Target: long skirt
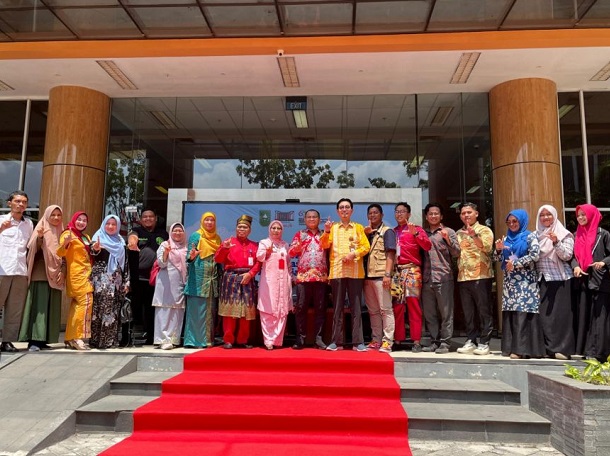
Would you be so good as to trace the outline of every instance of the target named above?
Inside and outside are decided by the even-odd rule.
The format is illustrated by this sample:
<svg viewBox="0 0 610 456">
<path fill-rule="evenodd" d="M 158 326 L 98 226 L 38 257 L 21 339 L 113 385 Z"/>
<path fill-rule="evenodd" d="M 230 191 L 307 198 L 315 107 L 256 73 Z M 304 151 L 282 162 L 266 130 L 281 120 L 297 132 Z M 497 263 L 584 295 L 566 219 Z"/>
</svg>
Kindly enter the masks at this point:
<svg viewBox="0 0 610 456">
<path fill-rule="evenodd" d="M 572 281 L 546 281 L 543 279 L 540 283 L 540 288 L 541 298 L 539 310 L 540 320 L 544 336 L 544 340 L 547 354 L 553 357 L 557 352 L 566 355 L 571 355 L 575 354 L 575 338 L 573 324 L 573 307 Z"/>
<path fill-rule="evenodd" d="M 517 354 L 525 357 L 540 358 L 545 355 L 545 349 L 542 328 L 539 314 L 514 311 L 503 311 L 502 344 L 501 342 L 502 355 Z"/>
<path fill-rule="evenodd" d="M 281 347 L 283 343 L 283 339 L 286 326 L 287 316 L 279 317 L 272 314 L 260 311 L 260 315 L 261 325 L 265 347 L 269 347 L 274 346 Z"/>
<path fill-rule="evenodd" d="M 580 355 L 584 355 L 587 338 L 589 332 L 590 324 L 592 302 L 592 291 L 587 288 L 587 279 L 583 277 L 573 279 L 574 290 L 573 288 L 574 299 L 573 303 L 574 307 L 573 312 L 574 319 L 573 323 L 576 342 L 575 354 Z"/>
<path fill-rule="evenodd" d="M 214 326 L 214 321 L 213 317 L 217 299 L 215 298 L 206 298 L 186 295 L 186 315 L 184 339 L 184 346 L 200 347 L 213 346 L 214 342 L 214 336 L 213 332 Z"/>
<path fill-rule="evenodd" d="M 120 322 L 119 312 L 123 301 L 123 294 L 118 292 L 110 293 L 105 291 L 100 293 L 94 293 L 94 300 L 91 324 L 91 336 L 90 345 L 99 348 L 110 348 L 118 346 Z"/>
<path fill-rule="evenodd" d="M 33 341 L 51 343 L 57 343 L 59 339 L 61 320 L 61 308 L 62 294 L 60 290 L 51 288 L 47 281 L 33 281 L 30 285 L 24 309 L 22 322 L 19 337 L 19 341 Z"/>
<path fill-rule="evenodd" d="M 91 337 L 91 321 L 93 297 L 93 293 L 88 293 L 72 298 L 66 324 L 65 341 L 80 339 L 87 339 Z"/>
<path fill-rule="evenodd" d="M 185 312 L 184 308 L 159 307 L 155 307 L 154 344 L 172 343 L 174 345 L 180 345 L 180 341 L 182 330 Z"/>
<path fill-rule="evenodd" d="M 605 362 L 610 354 L 610 293 L 591 290 L 591 308 L 590 325 L 585 348 L 585 355 L 596 358 Z"/>
<path fill-rule="evenodd" d="M 257 294 L 256 283 L 253 279 L 247 285 L 241 285 L 242 275 L 250 270 L 246 268 L 241 269 L 226 270 L 223 275 L 220 293 L 219 306 L 219 315 L 224 317 L 243 318 L 250 320 L 256 320 L 256 310 Z"/>
</svg>

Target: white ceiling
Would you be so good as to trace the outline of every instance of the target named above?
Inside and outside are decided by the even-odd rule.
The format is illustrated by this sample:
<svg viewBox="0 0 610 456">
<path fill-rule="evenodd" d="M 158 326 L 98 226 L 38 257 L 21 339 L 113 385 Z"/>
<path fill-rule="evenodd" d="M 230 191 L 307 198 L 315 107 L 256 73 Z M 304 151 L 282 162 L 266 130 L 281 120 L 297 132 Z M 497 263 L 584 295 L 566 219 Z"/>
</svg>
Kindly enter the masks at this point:
<svg viewBox="0 0 610 456">
<path fill-rule="evenodd" d="M 461 51 L 301 54 L 295 56 L 301 88 L 284 88 L 275 55 L 268 55 L 113 59 L 139 90 L 123 90 L 106 74 L 93 58 L 19 60 L 3 60 L 0 53 L 0 80 L 16 89 L 0 92 L 0 99 L 31 97 L 46 98 L 52 87 L 60 85 L 78 85 L 98 90 L 113 98 L 140 97 L 255 96 L 392 94 L 486 92 L 498 84 L 513 79 L 538 77 L 554 80 L 560 91 L 601 91 L 610 89 L 609 81 L 593 82 L 588 80 L 610 61 L 609 47 L 483 50 L 476 66 L 467 84 L 448 84 L 461 56 Z"/>
</svg>

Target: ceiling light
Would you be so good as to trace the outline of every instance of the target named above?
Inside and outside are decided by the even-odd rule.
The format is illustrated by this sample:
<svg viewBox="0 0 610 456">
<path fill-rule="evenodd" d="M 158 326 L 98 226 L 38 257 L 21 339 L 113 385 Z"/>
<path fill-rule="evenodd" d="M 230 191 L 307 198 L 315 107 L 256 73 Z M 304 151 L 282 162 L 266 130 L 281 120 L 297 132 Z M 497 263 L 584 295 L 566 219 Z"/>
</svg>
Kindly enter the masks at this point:
<svg viewBox="0 0 610 456">
<path fill-rule="evenodd" d="M 156 189 L 160 192 L 166 195 L 168 194 L 168 190 L 161 186 L 155 186 L 155 190 Z"/>
<path fill-rule="evenodd" d="M 591 81 L 607 81 L 610 77 L 610 62 L 607 64 L 596 73 L 590 80 Z"/>
<path fill-rule="evenodd" d="M 300 87 L 300 85 L 296 67 L 296 62 L 294 57 L 277 57 L 277 60 L 283 81 L 285 87 Z"/>
<path fill-rule="evenodd" d="M 165 112 L 161 111 L 150 111 L 150 113 L 160 125 L 164 128 L 168 130 L 175 130 L 179 128 L 175 123 Z"/>
<path fill-rule="evenodd" d="M 297 128 L 308 128 L 308 122 L 307 118 L 306 111 L 302 110 L 294 110 L 292 111 L 294 118 L 295 124 Z"/>
<path fill-rule="evenodd" d="M 4 82 L 0 80 L 0 91 L 6 91 L 15 90 L 14 88 Z"/>
<path fill-rule="evenodd" d="M 440 106 L 437 110 L 430 122 L 430 126 L 441 126 L 445 124 L 449 117 L 453 109 L 453 106 Z"/>
<path fill-rule="evenodd" d="M 480 186 L 476 185 L 474 186 L 473 186 L 469 189 L 468 189 L 466 193 L 469 194 L 475 193 L 476 191 L 480 189 Z"/>
<path fill-rule="evenodd" d="M 127 90 L 138 90 L 134 83 L 124 74 L 122 70 L 120 70 L 114 61 L 104 60 L 99 60 L 95 62 L 97 62 L 100 66 L 122 89 Z"/>
<path fill-rule="evenodd" d="M 463 53 L 458 63 L 457 67 L 452 76 L 450 83 L 453 84 L 465 84 L 468 80 L 480 56 L 481 52 L 471 52 L 469 53 Z"/>
<path fill-rule="evenodd" d="M 563 105 L 559 108 L 558 113 L 559 119 L 563 118 L 566 114 L 568 114 L 574 107 L 575 109 L 575 105 L 571 104 L 567 104 Z"/>
<path fill-rule="evenodd" d="M 460 206 L 461 202 L 457 202 L 453 203 L 450 207 L 452 209 L 456 209 Z"/>
</svg>

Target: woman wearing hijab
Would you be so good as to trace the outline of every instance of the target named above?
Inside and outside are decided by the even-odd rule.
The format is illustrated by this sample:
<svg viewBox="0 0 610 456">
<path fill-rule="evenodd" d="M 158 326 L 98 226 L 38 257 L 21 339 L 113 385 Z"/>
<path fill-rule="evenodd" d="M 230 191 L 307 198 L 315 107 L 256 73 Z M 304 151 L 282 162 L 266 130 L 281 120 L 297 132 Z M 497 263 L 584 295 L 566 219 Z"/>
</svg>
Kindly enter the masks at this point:
<svg viewBox="0 0 610 456">
<path fill-rule="evenodd" d="M 557 211 L 552 205 L 544 205 L 539 208 L 537 216 L 537 238 L 540 245 L 540 255 L 536 266 L 539 272 L 540 300 L 539 312 L 547 356 L 563 360 L 569 359 L 575 352 L 575 342 L 573 324 L 572 280 L 573 276 L 572 269 L 569 263 L 573 256 L 574 244 L 574 237 L 557 218 Z"/>
<path fill-rule="evenodd" d="M 88 215 L 80 210 L 73 215 L 65 231 L 61 234 L 57 251 L 57 255 L 65 259 L 67 268 L 66 277 L 66 295 L 71 298 L 71 302 L 66 324 L 65 345 L 80 351 L 89 349 L 85 344 L 83 340 L 91 337 L 91 318 L 93 298 L 92 294 L 90 249 L 91 241 L 88 235 L 84 233 L 88 223 Z"/>
<path fill-rule="evenodd" d="M 174 223 L 170 228 L 170 239 L 162 243 L 157 250 L 157 260 L 159 267 L 152 304 L 155 309 L 155 315 L 154 344 L 158 344 L 161 349 L 169 350 L 180 344 L 184 315 L 185 304 L 184 291 L 187 273 L 186 258 L 186 243 L 184 226 L 180 223 Z"/>
<path fill-rule="evenodd" d="M 91 251 L 93 258 L 92 276 L 93 288 L 93 308 L 91 324 L 91 335 L 90 346 L 102 349 L 117 347 L 119 343 L 120 317 L 119 313 L 129 287 L 129 272 L 126 251 L 126 245 L 124 240 L 120 235 L 120 218 L 115 215 L 109 215 L 104 218 L 98 231 L 93 235 Z"/>
<path fill-rule="evenodd" d="M 214 255 L 220 247 L 221 240 L 216 231 L 216 215 L 211 212 L 205 212 L 200 219 L 200 228 L 189 237 L 188 245 L 189 251 L 187 259 L 187 280 L 185 288 L 186 302 L 186 317 L 184 339 L 184 346 L 205 348 L 214 344 L 214 314 L 219 292 L 219 269 L 214 259 Z"/>
<path fill-rule="evenodd" d="M 46 343 L 55 343 L 59 340 L 61 312 L 61 292 L 65 285 L 65 271 L 62 271 L 62 259 L 57 254 L 59 243 L 59 237 L 64 229 L 62 219 L 62 209 L 56 205 L 51 205 L 45 209 L 43 216 L 36 226 L 28 244 L 27 263 L 30 282 L 29 291 L 24 310 L 19 340 L 29 342 L 28 347 L 29 351 L 37 351 L 50 348 Z"/>
<path fill-rule="evenodd" d="M 540 247 L 536 234 L 527 230 L 529 216 L 524 209 L 515 209 L 508 214 L 506 221 L 508 228 L 506 236 L 496 241 L 495 260 L 500 261 L 504 276 L 502 296 L 503 325 L 502 344 L 502 354 L 513 359 L 544 356 L 545 351 L 543 337 L 538 314 L 540 301 L 538 281 L 538 274 L 535 267 L 535 263 L 539 257 Z"/>
<path fill-rule="evenodd" d="M 248 239 L 251 229 L 252 217 L 245 215 L 238 217 L 235 237 L 231 237 L 222 242 L 214 257 L 215 261 L 224 265 L 224 272 L 220 291 L 219 308 L 219 315 L 223 317 L 223 348 L 232 349 L 236 339 L 238 347 L 253 348 L 248 344 L 250 325 L 250 321 L 256 319 L 256 308 L 255 304 L 257 290 L 254 278 L 261 268 L 261 264 L 256 259 L 256 254 L 258 247 L 257 243 Z M 238 326 L 237 337 L 234 335 Z"/>
<path fill-rule="evenodd" d="M 576 211 L 578 226 L 575 237 L 574 256 L 572 263 L 574 276 L 580 279 L 584 291 L 579 307 L 579 317 L 585 317 L 582 313 L 590 308 L 588 327 L 584 349 L 584 354 L 589 358 L 595 358 L 604 362 L 610 354 L 610 233 L 599 227 L 602 217 L 600 211 L 594 206 L 590 204 L 584 204 L 576 207 Z M 583 318 L 579 318 L 579 337 L 586 328 Z"/>
<path fill-rule="evenodd" d="M 288 313 L 293 309 L 290 259 L 288 253 L 289 246 L 282 238 L 283 226 L 280 221 L 274 220 L 269 226 L 269 237 L 259 242 L 256 258 L 262 263 L 262 268 L 257 307 L 260 312 L 260 317 L 264 343 L 268 350 L 282 346 L 287 317 Z"/>
</svg>

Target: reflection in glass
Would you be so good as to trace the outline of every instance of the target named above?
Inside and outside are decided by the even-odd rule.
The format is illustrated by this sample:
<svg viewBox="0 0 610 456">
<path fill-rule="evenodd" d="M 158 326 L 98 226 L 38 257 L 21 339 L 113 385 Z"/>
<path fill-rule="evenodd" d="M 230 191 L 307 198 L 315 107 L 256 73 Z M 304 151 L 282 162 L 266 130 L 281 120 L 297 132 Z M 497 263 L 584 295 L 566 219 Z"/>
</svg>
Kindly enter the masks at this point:
<svg viewBox="0 0 610 456">
<path fill-rule="evenodd" d="M 573 208 L 578 204 L 586 201 L 586 184 L 584 176 L 583 163 L 583 155 L 580 114 L 578 93 L 558 93 L 558 101 L 561 151 L 562 163 L 562 176 L 564 192 L 564 206 L 567 208 Z"/>
<path fill-rule="evenodd" d="M 610 114 L 607 109 L 610 104 L 610 93 L 604 92 L 596 92 L 588 94 L 585 98 L 585 118 L 587 137 L 588 162 L 591 188 L 591 203 L 599 207 L 610 207 Z"/>
<path fill-rule="evenodd" d="M 1 101 L 0 107 L 0 207 L 6 207 L 5 201 L 9 194 L 13 191 L 18 189 L 21 170 L 21 161 L 26 105 L 26 101 Z"/>
<path fill-rule="evenodd" d="M 285 31 L 287 35 L 308 35 L 331 34 L 349 34 L 352 30 L 352 22 L 353 6 L 351 2 L 349 3 L 337 3 L 325 4 L 321 3 L 307 4 L 285 4 L 280 7 L 283 14 L 285 25 Z"/>
<path fill-rule="evenodd" d="M 357 9 L 355 29 L 356 33 L 392 33 L 423 32 L 425 28 L 430 8 L 430 3 L 425 0 L 420 1 L 400 2 L 391 1 L 387 2 L 357 2 Z"/>
<path fill-rule="evenodd" d="M 29 195 L 29 207 L 39 207 L 39 203 L 41 187 L 45 138 L 48 107 L 48 101 L 32 101 L 31 105 L 29 131 L 28 137 L 26 159 L 26 168 L 24 186 L 24 191 Z"/>
<path fill-rule="evenodd" d="M 579 17 L 579 4 L 590 3 L 590 1 L 558 0 L 517 0 L 503 24 L 504 28 L 526 28 L 539 27 L 537 28 L 550 27 L 555 28 L 572 26 Z"/>
<path fill-rule="evenodd" d="M 481 30 L 488 30 L 497 29 L 506 12 L 513 0 L 437 0 L 435 4 L 427 31 Z"/>
</svg>

